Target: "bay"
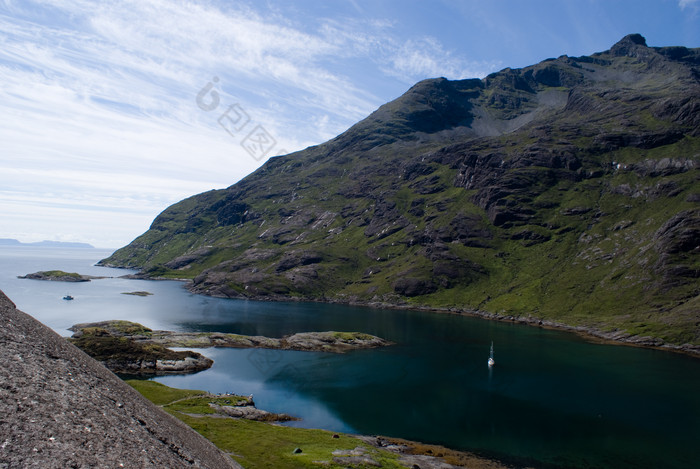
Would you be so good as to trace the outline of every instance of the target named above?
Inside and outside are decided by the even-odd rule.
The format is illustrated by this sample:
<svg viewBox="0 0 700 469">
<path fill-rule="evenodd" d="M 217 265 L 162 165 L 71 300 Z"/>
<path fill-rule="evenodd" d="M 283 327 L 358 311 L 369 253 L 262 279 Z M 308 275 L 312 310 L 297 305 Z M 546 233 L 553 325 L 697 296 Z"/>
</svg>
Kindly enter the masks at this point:
<svg viewBox="0 0 700 469">
<path fill-rule="evenodd" d="M 292 425 L 350 432 L 395 436 L 477 452 L 518 464 L 539 467 L 657 467 L 680 468 L 694 467 L 700 459 L 700 360 L 676 353 L 614 345 L 592 344 L 570 333 L 454 315 L 377 309 L 315 303 L 275 303 L 211 298 L 189 294 L 180 282 L 108 278 L 73 284 L 19 279 L 15 277 L 39 270 L 59 269 L 93 275 L 120 276 L 129 271 L 93 266 L 110 252 L 95 250 L 0 247 L 0 288 L 22 309 L 65 336 L 73 323 L 113 319 L 133 320 L 155 329 L 228 332 L 276 337 L 303 331 L 339 330 L 368 332 L 396 342 L 394 346 L 339 355 L 309 352 L 221 349 L 206 349 L 201 352 L 215 360 L 213 368 L 193 375 L 159 377 L 155 380 L 177 387 L 253 395 L 258 407 L 303 418 Z M 491 340 L 495 348 L 496 367 L 490 368 L 486 364 Z M 138 290 L 149 290 L 154 296 L 140 297 L 120 294 Z M 68 293 L 76 298 L 73 302 L 60 299 Z"/>
</svg>

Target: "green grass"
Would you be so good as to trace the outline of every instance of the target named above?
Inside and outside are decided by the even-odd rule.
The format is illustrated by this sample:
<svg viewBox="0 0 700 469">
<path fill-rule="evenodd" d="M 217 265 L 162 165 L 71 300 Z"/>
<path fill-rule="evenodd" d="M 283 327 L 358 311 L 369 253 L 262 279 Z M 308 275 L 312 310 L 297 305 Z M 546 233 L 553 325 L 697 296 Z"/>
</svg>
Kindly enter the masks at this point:
<svg viewBox="0 0 700 469">
<path fill-rule="evenodd" d="M 82 275 L 78 273 L 72 272 L 67 272 L 60 270 L 50 270 L 48 271 L 43 271 L 36 273 L 48 277 L 69 277 L 77 279 L 81 279 Z"/>
<path fill-rule="evenodd" d="M 333 438 L 333 433 L 326 431 L 294 428 L 240 419 L 227 419 L 208 417 L 195 417 L 175 412 L 171 412 L 225 452 L 231 453 L 236 460 L 247 469 L 314 468 L 325 467 L 335 469 L 347 468 L 345 464 L 333 463 L 333 452 L 339 450 L 350 450 L 360 447 L 365 448 L 368 454 L 384 468 L 406 468 L 398 462 L 397 456 L 387 451 L 373 448 L 357 438 L 341 434 L 338 438 Z M 303 451 L 298 454 L 292 454 L 297 447 Z"/>
<path fill-rule="evenodd" d="M 135 335 L 139 335 L 152 336 L 152 330 L 140 324 L 129 321 L 123 320 L 113 320 L 109 322 L 109 329 L 112 330 L 112 329 L 118 333 L 132 336 Z"/>
<path fill-rule="evenodd" d="M 313 468 L 325 467 L 333 469 L 346 468 L 346 464 L 333 463 L 333 452 L 339 450 L 351 450 L 360 447 L 383 468 L 404 468 L 398 461 L 397 455 L 388 451 L 372 447 L 356 437 L 321 430 L 303 429 L 241 419 L 212 416 L 214 411 L 207 405 L 211 402 L 229 406 L 233 400 L 246 398 L 228 396 L 222 397 L 209 395 L 203 391 L 175 389 L 152 381 L 129 380 L 125 381 L 150 400 L 197 431 L 223 451 L 230 454 L 237 461 L 247 469 L 268 468 L 272 469 Z M 297 455 L 292 452 L 298 447 L 303 451 Z"/>
<path fill-rule="evenodd" d="M 174 351 L 164 346 L 157 344 L 139 343 L 128 337 L 113 336 L 107 328 L 97 327 L 88 327 L 81 330 L 82 334 L 80 337 L 67 339 L 72 343 L 92 357 L 99 361 L 112 361 L 129 363 L 141 360 L 147 361 L 164 360 L 181 360 L 194 355 L 189 351 Z M 140 325 L 126 321 L 115 321 L 111 323 L 117 327 L 122 326 L 126 334 L 135 333 L 141 334 L 144 329 L 150 336 L 150 330 Z"/>
<path fill-rule="evenodd" d="M 373 338 L 373 336 L 369 334 L 356 332 L 333 332 L 333 338 L 338 339 L 345 341 L 362 340 L 368 340 Z"/>
<path fill-rule="evenodd" d="M 203 391 L 179 389 L 170 387 L 154 381 L 144 380 L 136 380 L 135 379 L 125 381 L 145 397 L 156 405 L 163 406 L 178 400 L 183 399 L 190 398 L 203 395 L 208 393 Z"/>
</svg>

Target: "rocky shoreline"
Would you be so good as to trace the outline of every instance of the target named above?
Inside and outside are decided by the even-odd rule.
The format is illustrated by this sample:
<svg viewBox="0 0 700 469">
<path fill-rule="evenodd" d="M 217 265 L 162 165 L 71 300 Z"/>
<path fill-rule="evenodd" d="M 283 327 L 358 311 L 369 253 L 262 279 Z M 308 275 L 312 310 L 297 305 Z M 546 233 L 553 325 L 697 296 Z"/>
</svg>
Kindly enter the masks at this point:
<svg viewBox="0 0 700 469">
<path fill-rule="evenodd" d="M 245 297 L 249 300 L 278 302 L 276 301 L 290 301 L 338 304 L 382 309 L 409 310 L 422 311 L 443 314 L 453 314 L 477 317 L 482 319 L 521 324 L 537 327 L 574 333 L 591 342 L 641 347 L 674 352 L 700 358 L 700 345 L 688 344 L 671 344 L 658 337 L 633 335 L 622 330 L 607 331 L 591 326 L 576 326 L 533 316 L 521 316 L 493 313 L 487 311 L 472 309 L 448 308 L 433 307 L 406 303 L 401 304 L 376 301 L 363 301 L 355 299 L 342 300 L 338 299 L 315 300 L 307 298 L 285 297 L 268 296 Z M 232 298 L 225 295 L 205 292 L 192 288 L 193 282 L 188 279 L 174 279 L 176 280 L 186 282 L 186 288 L 193 293 L 222 298 Z"/>
<path fill-rule="evenodd" d="M 442 308 L 426 307 L 415 305 L 395 305 L 383 303 L 360 303 L 351 302 L 342 304 L 350 304 L 356 306 L 364 306 L 368 307 L 405 310 L 416 310 L 444 314 L 455 314 L 475 317 L 488 320 L 513 323 L 574 333 L 591 342 L 631 346 L 669 351 L 689 355 L 700 359 L 700 345 L 686 344 L 679 345 L 667 343 L 658 337 L 634 335 L 618 329 L 609 332 L 590 326 L 576 326 L 532 316 L 519 316 L 500 314 L 479 310 L 465 310 L 454 308 Z"/>
<path fill-rule="evenodd" d="M 658 337 L 634 335 L 618 329 L 611 331 L 604 331 L 594 327 L 586 326 L 574 326 L 549 320 L 532 317 L 519 317 L 507 315 L 502 315 L 480 311 L 474 312 L 460 312 L 459 314 L 471 315 L 485 319 L 516 323 L 549 329 L 565 331 L 574 333 L 592 342 L 632 346 L 656 349 L 680 353 L 700 358 L 700 345 L 686 344 L 679 345 L 667 343 Z"/>
</svg>

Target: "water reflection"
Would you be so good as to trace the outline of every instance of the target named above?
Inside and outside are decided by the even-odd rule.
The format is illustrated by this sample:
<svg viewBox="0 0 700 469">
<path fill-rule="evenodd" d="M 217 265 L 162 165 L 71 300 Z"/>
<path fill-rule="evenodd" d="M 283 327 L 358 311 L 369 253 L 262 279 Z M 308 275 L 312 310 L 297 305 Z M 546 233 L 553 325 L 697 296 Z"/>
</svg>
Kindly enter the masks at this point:
<svg viewBox="0 0 700 469">
<path fill-rule="evenodd" d="M 289 422 L 288 425 L 312 428 L 325 428 L 336 431 L 351 432 L 356 431 L 336 415 L 334 411 L 312 393 L 313 383 L 304 372 L 304 363 L 313 359 L 310 352 L 276 351 L 274 355 L 269 355 L 263 350 L 259 356 L 257 348 L 251 355 L 251 350 L 239 349 L 197 349 L 201 353 L 215 360 L 215 366 L 208 370 L 192 375 L 156 377 L 157 381 L 172 387 L 188 389 L 202 389 L 212 393 L 234 393 L 244 395 L 253 394 L 257 406 L 268 411 L 303 417 L 303 422 Z M 260 366 L 259 358 L 264 355 L 274 358 L 269 366 Z"/>
<path fill-rule="evenodd" d="M 700 427 L 700 361 L 681 355 L 628 347 L 588 344 L 572 334 L 450 315 L 302 303 L 269 303 L 201 297 L 189 294 L 178 282 L 150 282 L 122 279 L 104 279 L 74 286 L 75 302 L 62 301 L 66 285 L 16 279 L 16 275 L 53 268 L 90 274 L 107 271 L 91 266 L 97 259 L 81 254 L 70 258 L 5 256 L 0 264 L 0 286 L 18 306 L 60 332 L 74 323 L 112 319 L 134 320 L 154 329 L 216 331 L 278 337 L 296 332 L 332 330 L 368 332 L 396 342 L 392 347 L 354 352 L 342 355 L 290 351 L 266 352 L 230 349 L 207 349 L 202 352 L 216 361 L 211 369 L 191 376 L 162 377 L 157 380 L 176 387 L 254 395 L 260 408 L 303 417 L 296 425 L 410 438 L 510 458 L 521 458 L 533 464 L 572 467 L 692 467 L 700 458 Z M 491 339 L 498 347 L 498 364 L 489 370 L 486 361 Z M 122 291 L 149 290 L 153 297 L 132 297 Z"/>
</svg>

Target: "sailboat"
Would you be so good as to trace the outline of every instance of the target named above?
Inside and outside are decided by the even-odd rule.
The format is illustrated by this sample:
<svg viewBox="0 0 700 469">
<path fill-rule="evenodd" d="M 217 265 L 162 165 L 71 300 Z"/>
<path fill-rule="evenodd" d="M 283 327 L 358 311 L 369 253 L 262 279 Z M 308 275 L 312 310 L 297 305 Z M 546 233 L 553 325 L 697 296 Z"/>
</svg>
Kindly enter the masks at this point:
<svg viewBox="0 0 700 469">
<path fill-rule="evenodd" d="M 488 361 L 488 366 L 491 367 L 495 365 L 494 354 L 493 342 L 491 342 L 490 355 Z"/>
</svg>

